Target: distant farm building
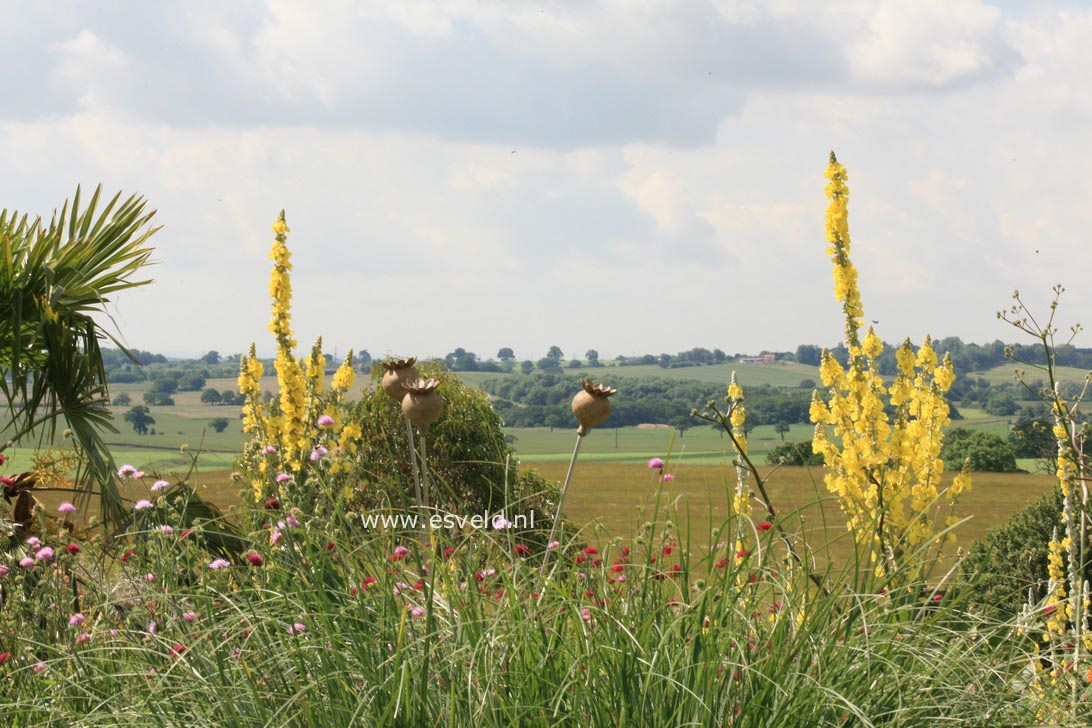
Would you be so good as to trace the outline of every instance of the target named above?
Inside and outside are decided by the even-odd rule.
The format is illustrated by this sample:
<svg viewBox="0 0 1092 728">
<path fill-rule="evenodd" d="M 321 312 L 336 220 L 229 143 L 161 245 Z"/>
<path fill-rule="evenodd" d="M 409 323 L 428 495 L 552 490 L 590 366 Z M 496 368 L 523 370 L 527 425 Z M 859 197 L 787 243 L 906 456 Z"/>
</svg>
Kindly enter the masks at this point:
<svg viewBox="0 0 1092 728">
<path fill-rule="evenodd" d="M 775 363 L 777 360 L 777 354 L 764 354 L 759 356 L 745 357 L 740 357 L 738 361 L 741 363 L 752 363 L 756 364 L 769 363 Z"/>
</svg>

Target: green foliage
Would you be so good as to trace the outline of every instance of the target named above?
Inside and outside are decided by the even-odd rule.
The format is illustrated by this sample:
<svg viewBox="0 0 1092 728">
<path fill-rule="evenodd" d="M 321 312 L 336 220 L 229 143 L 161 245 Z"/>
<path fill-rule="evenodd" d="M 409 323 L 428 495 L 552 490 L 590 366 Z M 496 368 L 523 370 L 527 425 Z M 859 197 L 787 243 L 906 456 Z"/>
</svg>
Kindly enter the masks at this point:
<svg viewBox="0 0 1092 728">
<path fill-rule="evenodd" d="M 175 402 L 171 395 L 165 392 L 157 391 L 146 391 L 142 396 L 143 401 L 150 406 L 173 406 Z"/>
<path fill-rule="evenodd" d="M 970 459 L 970 469 L 974 471 L 997 472 L 1018 472 L 1014 449 L 1006 440 L 995 434 L 985 431 L 956 427 L 948 431 L 941 454 L 947 468 L 951 470 L 962 469 L 964 462 Z"/>
<path fill-rule="evenodd" d="M 767 462 L 772 465 L 781 464 L 793 466 L 819 466 L 823 464 L 822 456 L 813 452 L 811 440 L 804 442 L 787 442 L 779 445 L 767 453 Z"/>
<path fill-rule="evenodd" d="M 1062 494 L 1060 488 L 1055 487 L 1052 492 L 1013 514 L 1005 523 L 989 529 L 985 538 L 972 542 L 969 554 L 960 567 L 975 601 L 989 614 L 1000 619 L 1014 618 L 1028 599 L 1029 589 L 1033 589 L 1036 601 L 1043 597 L 1048 576 L 1047 563 L 1048 545 L 1054 533 L 1064 534 L 1062 519 Z M 1084 564 L 1085 579 L 1092 581 L 1092 559 Z"/>
<path fill-rule="evenodd" d="M 203 391 L 200 400 L 202 404 L 211 405 L 218 405 L 222 403 L 222 398 L 221 393 L 214 388 L 209 387 Z"/>
<path fill-rule="evenodd" d="M 137 434 L 147 434 L 149 426 L 156 424 L 156 420 L 151 416 L 148 408 L 143 405 L 135 405 L 128 410 L 123 416 L 124 420 L 130 423 Z"/>
<path fill-rule="evenodd" d="M 210 419 L 209 426 L 218 433 L 222 433 L 227 428 L 230 423 L 228 419 L 224 417 L 218 417 L 211 420 Z"/>
<path fill-rule="evenodd" d="M 1045 472 L 1053 474 L 1057 469 L 1057 444 L 1052 431 L 1053 423 L 1045 418 L 1022 419 L 1014 424 L 1008 440 L 1014 451 L 1017 458 L 1036 459 L 1039 463 L 1039 468 Z"/>
<path fill-rule="evenodd" d="M 121 407 L 125 407 L 131 405 L 132 401 L 131 396 L 127 393 L 123 392 L 114 397 L 111 402 L 112 406 Z"/>
<path fill-rule="evenodd" d="M 434 377 L 440 380 L 439 392 L 446 402 L 441 416 L 429 429 L 426 436 L 430 479 L 439 496 L 431 504 L 458 513 L 505 510 L 512 515 L 534 513 L 535 528 L 548 531 L 557 494 L 557 486 L 547 482 L 533 471 L 520 471 L 504 437 L 500 419 L 482 392 L 467 385 L 438 364 L 419 364 L 417 368 L 422 377 Z M 348 418 L 361 426 L 361 451 L 353 458 L 354 470 L 352 478 L 363 482 L 361 496 L 366 507 L 377 507 L 406 502 L 412 492 L 412 476 L 405 422 L 400 409 L 376 386 L 365 393 L 362 400 L 349 406 Z M 377 370 L 372 376 L 377 382 L 381 375 Z"/>
</svg>

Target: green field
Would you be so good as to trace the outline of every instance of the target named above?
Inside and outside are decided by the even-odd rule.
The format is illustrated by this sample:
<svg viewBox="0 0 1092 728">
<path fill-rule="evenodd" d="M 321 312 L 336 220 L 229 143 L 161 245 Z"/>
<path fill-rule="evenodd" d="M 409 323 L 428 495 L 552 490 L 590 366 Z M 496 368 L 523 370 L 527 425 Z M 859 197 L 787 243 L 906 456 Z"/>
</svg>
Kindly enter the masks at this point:
<svg viewBox="0 0 1092 728">
<path fill-rule="evenodd" d="M 1015 382 L 1013 375 L 1016 369 L 1021 369 L 1025 371 L 1025 380 L 1028 384 L 1036 380 L 1045 380 L 1047 376 L 1042 372 L 1031 367 L 1012 364 L 1006 364 L 984 371 L 970 373 L 964 376 L 986 379 L 991 385 L 1006 384 Z M 1059 381 L 1083 382 L 1090 372 L 1088 370 L 1071 367 L 1057 367 L 1055 373 Z"/>
</svg>

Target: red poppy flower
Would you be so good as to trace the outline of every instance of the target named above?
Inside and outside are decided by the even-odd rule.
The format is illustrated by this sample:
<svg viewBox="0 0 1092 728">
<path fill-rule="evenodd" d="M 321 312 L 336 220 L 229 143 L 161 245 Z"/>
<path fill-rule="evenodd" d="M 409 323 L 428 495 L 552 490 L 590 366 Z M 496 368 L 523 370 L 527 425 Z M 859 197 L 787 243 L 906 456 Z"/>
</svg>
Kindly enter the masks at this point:
<svg viewBox="0 0 1092 728">
<path fill-rule="evenodd" d="M 763 521 L 757 525 L 757 530 L 761 532 L 768 531 L 772 529 L 772 524 L 768 522 Z"/>
</svg>

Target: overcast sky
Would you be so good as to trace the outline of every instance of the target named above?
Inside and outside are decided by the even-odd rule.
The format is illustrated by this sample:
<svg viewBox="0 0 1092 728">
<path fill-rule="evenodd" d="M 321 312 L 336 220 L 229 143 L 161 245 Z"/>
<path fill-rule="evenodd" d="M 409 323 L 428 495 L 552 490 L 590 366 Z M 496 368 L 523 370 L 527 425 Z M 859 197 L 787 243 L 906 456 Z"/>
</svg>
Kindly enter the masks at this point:
<svg viewBox="0 0 1092 728">
<path fill-rule="evenodd" d="M 0 205 L 46 216 L 80 185 L 143 193 L 157 210 L 155 285 L 122 296 L 113 311 L 129 345 L 175 355 L 272 349 L 267 325 L 270 224 L 283 206 L 293 231 L 295 327 L 301 343 L 324 335 L 326 351 L 366 348 L 373 354 L 443 355 L 458 345 L 488 357 L 508 345 L 522 358 L 539 358 L 554 343 L 571 356 L 672 352 L 697 346 L 743 352 L 838 342 L 841 330 L 823 238 L 823 172 L 832 147 L 851 174 L 850 222 L 866 314 L 886 340 L 953 335 L 976 341 L 1017 338 L 994 317 L 1016 287 L 1041 303 L 1056 281 L 1068 285 L 1065 319 L 1092 321 L 1092 11 L 1087 3 L 720 1 L 248 2 L 2 2 L 4 90 L 0 103 Z"/>
</svg>

